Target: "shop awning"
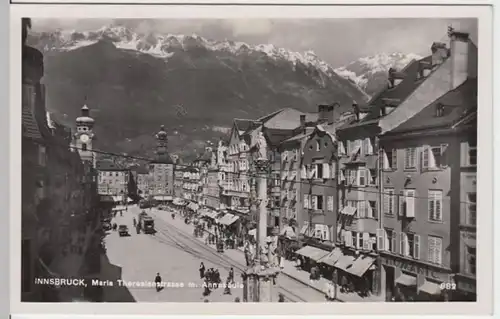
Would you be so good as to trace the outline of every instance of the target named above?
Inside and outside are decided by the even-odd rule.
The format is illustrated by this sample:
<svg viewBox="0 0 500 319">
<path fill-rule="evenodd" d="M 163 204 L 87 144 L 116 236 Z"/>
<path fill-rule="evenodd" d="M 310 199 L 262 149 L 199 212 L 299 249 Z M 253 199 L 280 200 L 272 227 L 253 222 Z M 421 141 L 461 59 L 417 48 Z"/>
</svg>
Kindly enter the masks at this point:
<svg viewBox="0 0 500 319">
<path fill-rule="evenodd" d="M 416 277 L 404 274 L 402 274 L 394 281 L 398 284 L 400 284 L 406 286 L 416 286 L 417 284 L 417 279 Z"/>
<path fill-rule="evenodd" d="M 344 255 L 340 257 L 334 265 L 334 267 L 345 271 L 349 271 L 347 269 L 352 266 L 353 263 L 356 257 L 348 255 Z"/>
<path fill-rule="evenodd" d="M 347 216 L 352 216 L 354 215 L 356 211 L 356 207 L 346 206 L 342 209 L 341 214 L 343 214 Z"/>
<path fill-rule="evenodd" d="M 121 202 L 123 199 L 121 196 L 112 196 L 114 202 Z"/>
<path fill-rule="evenodd" d="M 321 259 L 323 257 L 329 254 L 329 252 L 315 247 L 309 246 L 304 246 L 296 252 L 296 253 L 300 255 L 311 259 L 312 260 L 317 261 Z"/>
<path fill-rule="evenodd" d="M 330 252 L 330 253 L 319 260 L 317 261 L 331 266 L 334 266 L 335 262 L 337 262 L 343 255 L 342 250 L 339 248 L 335 248 L 335 249 Z"/>
<path fill-rule="evenodd" d="M 418 291 L 422 291 L 432 295 L 438 295 L 441 293 L 441 289 L 439 285 L 439 284 L 433 282 L 427 281 L 425 281 L 423 285 L 419 287 Z"/>
<path fill-rule="evenodd" d="M 368 269 L 372 266 L 376 259 L 370 256 L 359 256 L 359 257 L 355 259 L 351 267 L 349 267 L 345 270 L 348 272 L 359 277 L 362 277 Z"/>
<path fill-rule="evenodd" d="M 218 220 L 218 223 L 229 226 L 230 225 L 237 221 L 239 218 L 240 217 L 232 214 L 225 214 L 222 218 Z"/>
</svg>

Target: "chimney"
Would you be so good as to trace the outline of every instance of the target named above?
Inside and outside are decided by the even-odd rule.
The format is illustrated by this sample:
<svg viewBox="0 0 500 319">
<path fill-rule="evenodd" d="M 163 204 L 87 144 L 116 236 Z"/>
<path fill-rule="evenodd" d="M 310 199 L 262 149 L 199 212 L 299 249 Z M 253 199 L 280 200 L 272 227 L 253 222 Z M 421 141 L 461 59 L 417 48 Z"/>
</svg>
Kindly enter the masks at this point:
<svg viewBox="0 0 500 319">
<path fill-rule="evenodd" d="M 434 42 L 431 47 L 432 57 L 432 66 L 435 66 L 443 63 L 445 59 L 449 56 L 449 51 L 447 48 L 445 43 L 438 42 Z"/>
<path fill-rule="evenodd" d="M 360 110 L 358 104 L 355 102 L 353 102 L 352 106 L 353 112 L 356 118 L 356 121 L 359 121 L 360 119 Z"/>
<path fill-rule="evenodd" d="M 468 76 L 469 54 L 469 33 L 460 32 L 456 31 L 449 27 L 450 45 L 451 57 L 452 61 L 451 82 L 451 91 L 460 85 L 466 80 Z"/>
<path fill-rule="evenodd" d="M 301 114 L 300 117 L 300 127 L 304 127 L 306 122 L 306 116 L 305 114 Z"/>
</svg>

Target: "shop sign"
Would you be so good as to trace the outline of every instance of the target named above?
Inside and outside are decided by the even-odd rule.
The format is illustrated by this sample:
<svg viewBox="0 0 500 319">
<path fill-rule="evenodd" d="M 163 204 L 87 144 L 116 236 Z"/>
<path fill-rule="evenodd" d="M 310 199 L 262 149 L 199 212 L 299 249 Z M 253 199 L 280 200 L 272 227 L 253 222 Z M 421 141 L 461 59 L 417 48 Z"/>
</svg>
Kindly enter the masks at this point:
<svg viewBox="0 0 500 319">
<path fill-rule="evenodd" d="M 449 273 L 443 273 L 435 271 L 430 267 L 425 265 L 422 265 L 401 259 L 382 258 L 382 262 L 384 265 L 393 266 L 402 270 L 410 273 L 423 275 L 427 277 L 437 279 L 446 283 L 449 279 Z"/>
</svg>

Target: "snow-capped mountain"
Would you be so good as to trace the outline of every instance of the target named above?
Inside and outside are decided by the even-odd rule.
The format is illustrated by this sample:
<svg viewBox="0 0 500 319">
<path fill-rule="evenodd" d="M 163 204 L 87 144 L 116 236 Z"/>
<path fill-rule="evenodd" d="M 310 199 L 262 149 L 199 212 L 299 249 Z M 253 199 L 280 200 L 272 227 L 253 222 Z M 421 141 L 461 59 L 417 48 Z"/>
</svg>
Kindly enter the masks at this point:
<svg viewBox="0 0 500 319">
<path fill-rule="evenodd" d="M 90 108 L 97 114 L 96 121 L 105 124 L 96 126 L 101 143 L 108 149 L 119 147 L 116 151 L 123 151 L 131 154 L 141 148 L 149 148 L 151 131 L 162 124 L 171 129 L 169 147 L 180 153 L 204 147 L 205 140 L 223 134 L 215 129 L 202 129 L 206 127 L 231 127 L 233 118 L 257 118 L 285 107 L 291 107 L 308 112 L 315 112 L 318 104 L 337 102 L 349 110 L 353 101 L 362 102 L 367 99 L 366 94 L 350 81 L 340 76 L 325 62 L 311 52 L 297 53 L 268 44 L 253 46 L 242 42 L 210 40 L 197 35 L 141 34 L 124 27 L 107 26 L 95 31 L 87 32 L 64 31 L 32 33 L 28 36 L 27 44 L 35 47 L 45 53 L 45 77 L 48 110 L 57 116 L 71 120 L 78 116 L 80 107 L 86 96 Z M 344 110 L 338 109 L 339 114 Z"/>
<path fill-rule="evenodd" d="M 254 53 L 261 53 L 277 61 L 282 60 L 289 61 L 293 67 L 299 64 L 316 68 L 328 76 L 332 76 L 334 72 L 333 68 L 327 63 L 319 58 L 312 50 L 300 53 L 277 47 L 271 44 L 250 45 L 246 43 L 227 40 L 219 41 L 207 39 L 196 34 L 188 35 L 148 33 L 144 34 L 137 33 L 123 26 L 115 26 L 109 25 L 95 31 L 79 32 L 72 30 L 62 30 L 50 33 L 33 33 L 27 41 L 46 51 L 58 50 L 63 51 L 69 51 L 94 44 L 101 40 L 108 40 L 114 44 L 116 48 L 132 50 L 167 59 L 171 57 L 179 50 L 202 48 L 213 51 L 227 52 L 236 55 L 250 55 Z"/>
<path fill-rule="evenodd" d="M 386 85 L 388 70 L 391 68 L 395 68 L 401 70 L 413 60 L 418 60 L 422 58 L 421 56 L 412 53 L 406 54 L 398 52 L 390 54 L 379 54 L 372 56 L 364 57 L 352 62 L 346 66 L 335 69 L 335 72 L 339 75 L 351 81 L 366 93 L 371 96 L 380 90 Z"/>
</svg>

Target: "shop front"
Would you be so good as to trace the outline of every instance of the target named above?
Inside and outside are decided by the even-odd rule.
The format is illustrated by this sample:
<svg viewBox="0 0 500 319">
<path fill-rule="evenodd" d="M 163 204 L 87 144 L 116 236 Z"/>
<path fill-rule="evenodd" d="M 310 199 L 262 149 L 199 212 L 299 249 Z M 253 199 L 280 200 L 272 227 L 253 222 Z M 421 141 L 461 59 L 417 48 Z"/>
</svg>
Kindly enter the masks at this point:
<svg viewBox="0 0 500 319">
<path fill-rule="evenodd" d="M 376 293 L 376 277 L 377 270 L 376 261 L 376 257 L 368 254 L 364 254 L 356 253 L 350 250 L 344 250 L 338 255 L 334 257 L 338 260 L 332 265 L 335 269 L 334 274 L 334 281 L 341 286 L 341 292 L 356 293 L 363 297 Z"/>
<path fill-rule="evenodd" d="M 388 255 L 381 256 L 382 272 L 382 287 L 385 293 L 386 301 L 446 301 L 450 299 L 449 293 L 442 289 L 443 284 L 448 284 L 453 282 L 453 277 L 451 271 L 439 267 L 415 260 L 411 260 L 403 257 Z"/>
</svg>

